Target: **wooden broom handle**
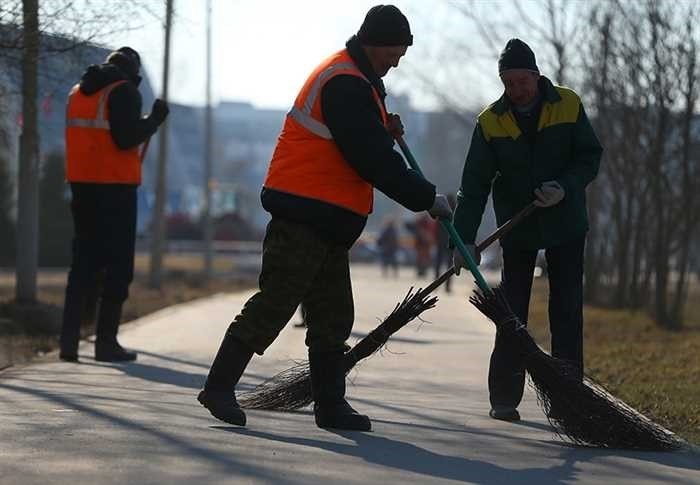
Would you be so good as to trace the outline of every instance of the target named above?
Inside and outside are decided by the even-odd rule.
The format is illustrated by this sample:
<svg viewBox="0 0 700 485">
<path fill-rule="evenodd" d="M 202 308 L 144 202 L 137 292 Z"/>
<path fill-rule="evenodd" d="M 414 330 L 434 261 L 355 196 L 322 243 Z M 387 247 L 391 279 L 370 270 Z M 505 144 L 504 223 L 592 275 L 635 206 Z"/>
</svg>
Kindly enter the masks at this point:
<svg viewBox="0 0 700 485">
<path fill-rule="evenodd" d="M 533 212 L 538 207 L 531 203 L 523 209 L 511 219 L 498 228 L 489 236 L 476 246 L 475 251 L 479 253 L 491 245 L 493 242 L 502 237 L 512 229 L 515 225 L 519 224 L 522 220 Z M 453 275 L 455 270 L 454 266 L 451 267 L 425 288 L 420 291 L 421 294 L 428 295 L 438 287 L 444 283 L 447 279 Z"/>
</svg>

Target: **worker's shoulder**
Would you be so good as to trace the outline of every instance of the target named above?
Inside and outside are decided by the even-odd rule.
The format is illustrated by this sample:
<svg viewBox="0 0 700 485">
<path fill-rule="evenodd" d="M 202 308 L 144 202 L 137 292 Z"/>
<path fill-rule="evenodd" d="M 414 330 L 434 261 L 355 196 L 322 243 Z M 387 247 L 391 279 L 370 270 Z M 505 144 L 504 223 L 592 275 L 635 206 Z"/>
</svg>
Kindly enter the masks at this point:
<svg viewBox="0 0 700 485">
<path fill-rule="evenodd" d="M 564 86 L 557 85 L 553 85 L 556 92 L 562 100 L 562 101 L 570 103 L 580 103 L 580 98 L 578 94 L 572 89 L 568 87 Z"/>
<path fill-rule="evenodd" d="M 109 101 L 111 105 L 118 103 L 131 103 L 136 102 L 140 103 L 142 99 L 141 93 L 135 84 L 126 80 L 125 82 L 121 82 L 113 88 L 109 94 Z"/>
</svg>

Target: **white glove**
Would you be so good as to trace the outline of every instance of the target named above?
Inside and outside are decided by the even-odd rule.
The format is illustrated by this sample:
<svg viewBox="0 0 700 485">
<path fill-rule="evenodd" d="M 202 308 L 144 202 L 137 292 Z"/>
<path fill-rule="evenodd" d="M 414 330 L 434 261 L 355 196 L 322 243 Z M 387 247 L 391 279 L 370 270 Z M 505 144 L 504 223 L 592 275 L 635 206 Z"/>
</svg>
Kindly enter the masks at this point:
<svg viewBox="0 0 700 485">
<path fill-rule="evenodd" d="M 535 189 L 534 193 L 537 198 L 533 203 L 539 207 L 551 207 L 562 201 L 565 195 L 565 191 L 557 181 L 547 181 L 542 183 L 540 188 Z"/>
<path fill-rule="evenodd" d="M 453 258 L 454 274 L 459 275 L 462 268 L 466 268 L 466 263 L 460 251 L 455 247 L 453 251 Z M 477 253 L 476 250 L 475 245 L 471 244 L 465 244 L 468 251 L 477 266 L 481 263 L 481 257 L 480 253 Z"/>
<path fill-rule="evenodd" d="M 451 220 L 453 214 L 452 209 L 446 196 L 442 194 L 436 194 L 434 200 L 432 207 L 428 211 L 431 217 L 438 219 L 446 219 Z"/>
</svg>

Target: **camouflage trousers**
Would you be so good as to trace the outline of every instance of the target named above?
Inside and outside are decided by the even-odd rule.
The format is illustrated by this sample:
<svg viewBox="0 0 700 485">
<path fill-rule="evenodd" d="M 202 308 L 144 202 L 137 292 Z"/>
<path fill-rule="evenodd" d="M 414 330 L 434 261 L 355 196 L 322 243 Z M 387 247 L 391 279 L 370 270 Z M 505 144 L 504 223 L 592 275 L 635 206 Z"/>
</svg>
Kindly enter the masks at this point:
<svg viewBox="0 0 700 485">
<path fill-rule="evenodd" d="M 260 355 L 269 347 L 294 314 L 298 305 L 302 306 L 307 327 L 306 342 L 310 352 L 327 352 L 345 349 L 353 325 L 354 310 L 347 248 L 327 241 L 319 236 L 309 227 L 286 220 L 273 218 L 268 225 L 263 244 L 262 267 L 259 279 L 259 291 L 249 299 L 229 327 L 229 334 L 245 343 Z"/>
</svg>

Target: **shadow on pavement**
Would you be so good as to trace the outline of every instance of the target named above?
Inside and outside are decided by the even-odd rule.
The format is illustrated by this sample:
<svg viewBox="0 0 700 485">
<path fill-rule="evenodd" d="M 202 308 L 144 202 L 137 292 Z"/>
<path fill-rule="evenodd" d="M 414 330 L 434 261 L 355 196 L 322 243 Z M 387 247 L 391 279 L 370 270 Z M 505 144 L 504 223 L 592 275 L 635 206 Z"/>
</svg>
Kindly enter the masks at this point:
<svg viewBox="0 0 700 485">
<path fill-rule="evenodd" d="M 202 389 L 207 375 L 200 373 L 193 373 L 149 364 L 141 363 L 137 361 L 123 364 L 116 366 L 112 364 L 103 364 L 95 362 L 85 363 L 85 365 L 90 365 L 100 367 L 104 367 L 117 368 L 127 375 L 157 383 L 166 384 L 193 389 Z"/>
<path fill-rule="evenodd" d="M 152 426 L 107 412 L 85 404 L 61 394 L 37 389 L 27 388 L 19 385 L 0 383 L 0 388 L 38 398 L 51 402 L 64 408 L 74 409 L 87 415 L 125 430 L 129 430 L 159 439 L 164 443 L 174 447 L 185 456 L 192 456 L 208 462 L 213 466 L 222 468 L 238 475 L 244 475 L 272 483 L 278 478 L 276 473 L 268 472 L 263 468 L 242 462 L 230 453 L 221 453 L 211 450 L 206 443 L 196 444 L 193 440 L 182 438 Z M 131 439 L 137 439 L 135 433 Z"/>
<path fill-rule="evenodd" d="M 560 465 L 552 467 L 513 470 L 483 461 L 457 456 L 443 455 L 412 444 L 383 437 L 370 433 L 334 431 L 329 432 L 351 441 L 352 445 L 316 439 L 278 435 L 244 428 L 220 426 L 214 428 L 233 433 L 296 445 L 313 447 L 340 454 L 360 458 L 369 463 L 436 478 L 451 480 L 467 483 L 486 484 L 521 483 L 525 484 L 542 483 L 561 484 L 576 478 L 577 471 L 573 457 L 564 457 L 564 462 Z"/>
</svg>

